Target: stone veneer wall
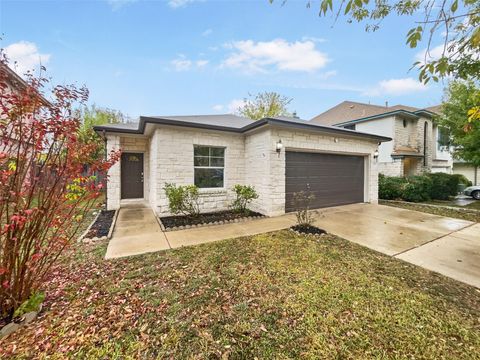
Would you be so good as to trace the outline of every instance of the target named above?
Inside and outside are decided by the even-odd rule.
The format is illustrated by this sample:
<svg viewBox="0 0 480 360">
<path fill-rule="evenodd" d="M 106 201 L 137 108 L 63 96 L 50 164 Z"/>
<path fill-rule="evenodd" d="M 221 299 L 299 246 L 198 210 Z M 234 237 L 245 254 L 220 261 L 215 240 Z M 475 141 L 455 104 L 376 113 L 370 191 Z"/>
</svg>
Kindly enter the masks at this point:
<svg viewBox="0 0 480 360">
<path fill-rule="evenodd" d="M 120 172 L 120 161 L 112 166 L 108 171 L 107 192 L 107 210 L 117 210 L 120 206 L 120 179 L 121 181 Z M 121 149 L 120 148 L 120 136 L 116 135 L 107 135 L 107 153 Z"/>
<path fill-rule="evenodd" d="M 260 130 L 255 131 L 246 136 L 245 141 L 245 184 L 254 186 L 260 197 L 251 203 L 251 209 L 264 214 L 268 214 L 271 189 L 272 184 L 270 180 L 270 170 L 269 163 L 272 156 L 276 156 L 276 153 L 272 154 L 272 150 L 270 146 L 270 131 Z"/>
<path fill-rule="evenodd" d="M 426 159 L 425 166 L 423 158 L 419 158 L 416 164 L 415 174 L 418 174 L 431 169 L 433 162 L 433 156 L 435 152 L 436 141 L 431 119 L 421 118 L 417 120 L 407 120 L 407 126 L 403 127 L 403 118 L 397 116 L 395 120 L 394 147 L 402 146 L 406 146 L 414 148 L 418 150 L 420 154 L 424 154 L 424 124 L 427 123 L 427 135 L 426 140 L 427 146 Z M 403 163 L 399 161 L 391 164 L 395 166 L 380 166 L 380 172 L 386 175 L 393 176 L 403 176 L 403 164 L 399 167 L 393 164 L 401 164 Z M 400 171 L 396 172 L 398 168 Z"/>
<path fill-rule="evenodd" d="M 223 210 L 227 209 L 232 199 L 232 193 L 231 189 L 235 184 L 244 183 L 245 175 L 245 158 L 244 151 L 245 147 L 244 136 L 240 134 L 232 134 L 225 132 L 192 129 L 167 126 L 157 127 L 153 136 L 156 138 L 156 161 L 158 165 L 156 169 L 156 202 L 155 211 L 160 215 L 164 216 L 169 214 L 168 207 L 168 200 L 163 189 L 165 183 L 175 183 L 179 185 L 188 185 L 194 183 L 194 145 L 226 147 L 225 156 L 224 189 L 200 189 L 200 207 L 203 212 Z"/>
<path fill-rule="evenodd" d="M 423 117 L 418 120 L 417 132 L 418 140 L 418 147 L 422 155 L 424 152 L 424 127 L 426 122 L 427 128 L 426 144 L 427 148 L 425 162 L 424 166 L 424 160 L 420 159 L 417 164 L 417 173 L 419 173 L 430 170 L 432 166 L 433 155 L 435 150 L 436 142 L 433 141 L 433 132 L 432 121 Z"/>
<path fill-rule="evenodd" d="M 371 175 L 366 179 L 365 190 L 365 201 L 374 203 L 378 201 L 378 165 L 373 159 L 373 154 L 378 144 L 375 140 L 359 139 L 337 136 L 338 142 L 334 141 L 335 137 L 281 128 L 263 128 L 244 135 L 213 131 L 182 128 L 170 126 L 157 127 L 149 142 L 143 138 L 108 136 L 108 149 L 121 148 L 125 151 L 145 151 L 145 170 L 146 188 L 145 197 L 158 215 L 164 216 L 169 215 L 167 198 L 163 189 L 165 183 L 171 182 L 180 185 L 188 185 L 194 183 L 193 149 L 194 145 L 218 146 L 226 147 L 225 158 L 224 189 L 201 189 L 200 205 L 203 212 L 227 209 L 233 197 L 231 189 L 236 183 L 254 185 L 260 197 L 252 203 L 251 209 L 272 216 L 283 214 L 285 210 L 285 152 L 290 150 L 324 152 L 359 155 L 365 156 L 365 173 Z M 120 163 L 111 167 L 108 189 L 109 209 L 117 209 L 120 205 Z M 284 146 L 279 155 L 276 151 L 276 143 L 280 138 Z"/>
<path fill-rule="evenodd" d="M 158 174 L 160 170 L 160 164 L 158 159 L 159 149 L 159 141 L 158 136 L 152 136 L 149 143 L 149 157 L 150 161 L 149 168 L 150 187 L 148 201 L 153 210 L 156 207 L 158 195 L 161 190 L 161 185 L 158 180 Z"/>
<path fill-rule="evenodd" d="M 403 176 L 403 161 L 399 160 L 392 162 L 380 162 L 377 164 L 378 172 L 384 175 L 389 176 Z"/>
</svg>

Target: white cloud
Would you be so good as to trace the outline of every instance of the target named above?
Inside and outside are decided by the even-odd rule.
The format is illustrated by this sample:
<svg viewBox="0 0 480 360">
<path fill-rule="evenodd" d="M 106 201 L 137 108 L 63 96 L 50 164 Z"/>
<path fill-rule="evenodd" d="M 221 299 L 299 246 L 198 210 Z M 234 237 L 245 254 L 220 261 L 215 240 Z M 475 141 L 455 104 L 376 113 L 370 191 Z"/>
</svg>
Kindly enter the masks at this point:
<svg viewBox="0 0 480 360">
<path fill-rule="evenodd" d="M 226 107 L 228 111 L 228 113 L 236 113 L 240 107 L 242 107 L 245 103 L 246 102 L 242 99 L 233 99 Z"/>
<path fill-rule="evenodd" d="M 232 114 L 237 113 L 239 108 L 243 106 L 245 104 L 245 100 L 241 99 L 233 99 L 227 104 L 226 105 L 222 104 L 217 104 L 212 107 L 212 109 L 216 112 L 225 112 Z"/>
<path fill-rule="evenodd" d="M 317 37 L 307 36 L 303 36 L 302 39 L 304 41 L 312 41 L 318 43 L 323 43 L 327 41 L 326 39 Z"/>
<path fill-rule="evenodd" d="M 179 57 L 178 58 L 171 61 L 171 65 L 173 66 L 176 71 L 185 71 L 190 70 L 190 69 L 192 66 L 192 61 L 190 60 L 186 59 L 184 55 L 179 55 Z"/>
<path fill-rule="evenodd" d="M 214 32 L 213 31 L 212 29 L 205 29 L 207 30 L 203 31 L 201 35 L 205 37 L 210 35 Z"/>
<path fill-rule="evenodd" d="M 112 10 L 116 11 L 125 6 L 138 1 L 139 0 L 107 0 L 107 3 L 111 6 Z"/>
<path fill-rule="evenodd" d="M 193 61 L 189 59 L 184 55 L 179 53 L 178 57 L 170 62 L 173 67 L 175 71 L 186 71 L 190 70 L 195 67 L 199 69 L 207 66 L 209 62 L 208 60 L 202 60 L 204 59 Z"/>
<path fill-rule="evenodd" d="M 437 60 L 444 56 L 454 59 L 458 58 L 458 54 L 455 53 L 459 50 L 455 42 L 449 42 L 449 43 L 436 46 L 429 49 L 424 49 L 415 55 L 415 61 L 419 61 L 421 65 L 425 63 L 425 59 L 427 62 Z M 471 50 L 465 50 L 463 53 L 473 55 L 477 60 L 480 59 L 480 54 L 476 53 Z"/>
<path fill-rule="evenodd" d="M 368 90 L 364 92 L 364 95 L 370 96 L 391 95 L 401 95 L 418 92 L 424 91 L 428 89 L 428 87 L 417 80 L 410 78 L 404 78 L 402 79 L 395 79 L 383 80 L 378 83 L 375 87 Z"/>
<path fill-rule="evenodd" d="M 202 68 L 206 66 L 209 62 L 208 60 L 200 60 L 196 61 L 196 63 L 197 67 Z"/>
<path fill-rule="evenodd" d="M 36 44 L 31 42 L 25 41 L 19 41 L 21 42 L 14 43 L 6 47 L 4 50 L 10 61 L 11 66 L 13 66 L 18 74 L 22 75 L 30 70 L 38 70 L 40 65 L 45 65 L 49 62 L 51 55 L 49 54 L 42 54 L 40 53 Z"/>
<path fill-rule="evenodd" d="M 181 8 L 186 6 L 189 4 L 200 1 L 204 1 L 202 0 L 169 0 L 167 4 L 172 8 L 176 9 L 177 8 Z"/>
<path fill-rule="evenodd" d="M 320 75 L 321 79 L 325 80 L 335 76 L 337 75 L 337 71 L 335 70 L 329 70 L 331 71 L 327 71 L 321 74 Z"/>
<path fill-rule="evenodd" d="M 269 67 L 274 67 L 278 70 L 312 72 L 324 67 L 329 60 L 326 54 L 319 51 L 315 48 L 315 43 L 311 40 L 291 42 L 291 43 L 283 39 L 276 39 L 268 42 L 255 42 L 252 40 L 238 41 L 226 44 L 227 48 L 233 49 L 233 52 L 226 58 L 222 64 L 223 67 L 237 68 L 242 69 L 248 72 L 267 72 Z"/>
<path fill-rule="evenodd" d="M 424 65 L 425 59 L 428 61 L 435 60 L 441 58 L 444 53 L 448 56 L 448 46 L 446 49 L 443 44 L 432 48 L 428 50 L 424 49 L 416 54 L 415 57 L 415 61 L 419 61 L 422 65 L 423 63 Z"/>
</svg>

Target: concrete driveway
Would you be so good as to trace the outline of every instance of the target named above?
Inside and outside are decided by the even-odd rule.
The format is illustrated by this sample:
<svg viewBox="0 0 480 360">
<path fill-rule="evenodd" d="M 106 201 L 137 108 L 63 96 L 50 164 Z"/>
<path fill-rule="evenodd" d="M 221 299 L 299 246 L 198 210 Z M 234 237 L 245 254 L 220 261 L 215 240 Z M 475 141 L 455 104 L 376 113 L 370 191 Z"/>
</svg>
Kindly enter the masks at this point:
<svg viewBox="0 0 480 360">
<path fill-rule="evenodd" d="M 331 233 L 383 253 L 423 267 L 480 288 L 480 224 L 388 206 L 365 204 L 355 204 L 320 210 L 314 224 Z M 115 229 L 107 250 L 106 258 L 115 258 L 199 244 L 203 243 L 279 230 L 289 227 L 295 223 L 294 213 L 278 217 L 253 220 L 246 222 L 212 226 L 169 232 L 162 232 L 150 208 L 146 207 L 139 208 L 125 208 L 120 210 Z"/>
<path fill-rule="evenodd" d="M 425 213 L 380 205 L 356 204 L 329 209 L 323 212 L 323 216 L 317 217 L 315 224 L 331 233 L 385 254 L 392 256 L 480 288 L 480 224 L 458 219 L 449 218 Z"/>
</svg>

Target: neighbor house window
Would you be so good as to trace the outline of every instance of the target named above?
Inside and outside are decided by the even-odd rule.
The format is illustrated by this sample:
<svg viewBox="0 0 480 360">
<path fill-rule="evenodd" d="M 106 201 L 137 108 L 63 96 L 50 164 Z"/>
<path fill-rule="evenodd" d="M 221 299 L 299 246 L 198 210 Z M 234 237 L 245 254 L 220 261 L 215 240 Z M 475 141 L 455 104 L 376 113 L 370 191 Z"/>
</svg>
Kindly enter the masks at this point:
<svg viewBox="0 0 480 360">
<path fill-rule="evenodd" d="M 224 186 L 224 162 L 225 148 L 221 147 L 216 147 L 202 146 L 194 145 L 194 184 L 200 188 L 220 188 Z"/>
<path fill-rule="evenodd" d="M 447 149 L 449 145 L 450 139 L 448 131 L 445 128 L 439 127 L 437 129 L 437 149 L 439 150 L 443 150 Z"/>
</svg>

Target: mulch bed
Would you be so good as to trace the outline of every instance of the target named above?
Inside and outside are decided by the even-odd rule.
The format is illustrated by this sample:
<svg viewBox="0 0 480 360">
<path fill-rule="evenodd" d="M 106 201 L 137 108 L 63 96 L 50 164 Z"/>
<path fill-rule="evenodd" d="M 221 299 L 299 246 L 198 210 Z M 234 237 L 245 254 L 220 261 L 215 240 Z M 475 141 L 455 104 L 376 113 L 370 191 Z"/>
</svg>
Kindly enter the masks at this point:
<svg viewBox="0 0 480 360">
<path fill-rule="evenodd" d="M 169 229 L 187 226 L 206 225 L 210 224 L 230 222 L 236 220 L 253 217 L 251 218 L 263 217 L 264 215 L 253 211 L 249 211 L 246 213 L 241 213 L 229 210 L 225 211 L 206 213 L 202 213 L 195 217 L 189 216 L 171 216 L 159 218 L 166 229 Z"/>
<path fill-rule="evenodd" d="M 317 227 L 310 225 L 295 225 L 289 228 L 296 232 L 302 234 L 308 234 L 317 235 L 326 234 L 326 231 Z"/>
<path fill-rule="evenodd" d="M 106 211 L 108 210 L 102 210 L 100 214 L 85 236 L 85 238 L 91 239 L 96 237 L 98 238 L 109 235 L 108 234 L 115 214 L 115 210 Z"/>
</svg>

